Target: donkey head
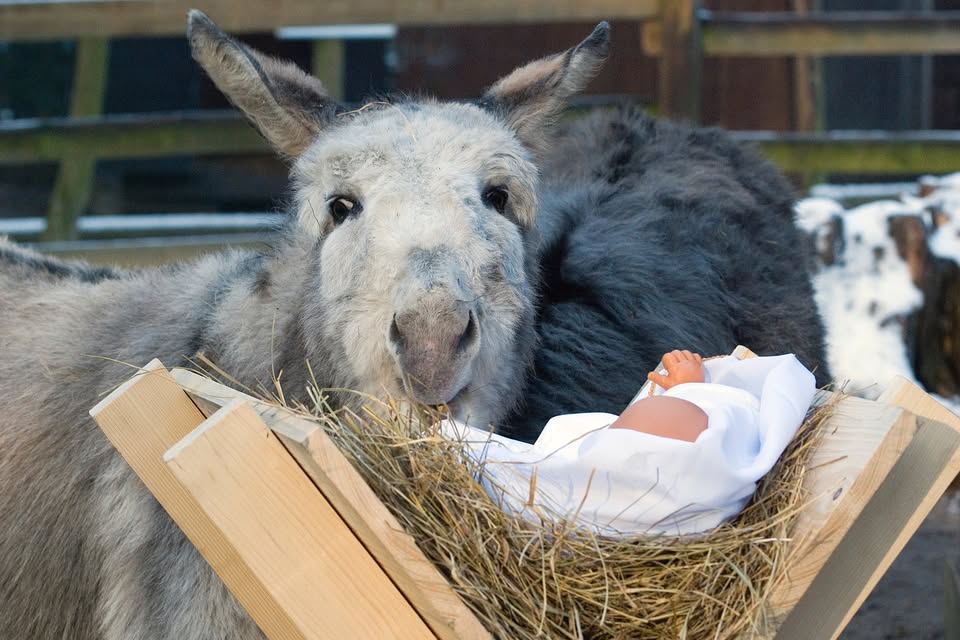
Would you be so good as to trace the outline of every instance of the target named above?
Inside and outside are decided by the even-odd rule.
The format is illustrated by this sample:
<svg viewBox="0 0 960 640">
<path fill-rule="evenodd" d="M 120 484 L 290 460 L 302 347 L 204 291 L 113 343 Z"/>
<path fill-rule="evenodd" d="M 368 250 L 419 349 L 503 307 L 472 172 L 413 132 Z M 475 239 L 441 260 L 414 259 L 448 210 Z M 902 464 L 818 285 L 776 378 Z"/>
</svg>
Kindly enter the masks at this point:
<svg viewBox="0 0 960 640">
<path fill-rule="evenodd" d="M 526 65 L 497 82 L 478 105 L 424 101 L 371 102 L 349 112 L 333 102 L 318 81 L 292 65 L 266 56 L 225 35 L 203 14 L 194 10 L 189 17 L 189 37 L 194 56 L 214 81 L 280 154 L 293 160 L 295 214 L 292 241 L 309 248 L 305 261 L 311 264 L 302 297 L 301 336 L 308 352 L 327 354 L 337 383 L 374 394 L 401 393 L 428 404 L 448 403 L 458 416 L 474 423 L 497 420 L 516 403 L 533 347 L 537 273 L 530 244 L 537 210 L 537 151 L 543 146 L 547 128 L 567 99 L 594 76 L 608 51 L 608 27 L 604 22 L 578 47 Z"/>
</svg>

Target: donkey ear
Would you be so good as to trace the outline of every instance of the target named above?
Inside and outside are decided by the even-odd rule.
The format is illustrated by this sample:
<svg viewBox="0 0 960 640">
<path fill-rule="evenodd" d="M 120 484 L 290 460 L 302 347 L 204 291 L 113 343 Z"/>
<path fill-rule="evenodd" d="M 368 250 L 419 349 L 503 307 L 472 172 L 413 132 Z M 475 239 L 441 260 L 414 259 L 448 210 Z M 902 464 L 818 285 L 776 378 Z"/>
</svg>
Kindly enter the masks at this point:
<svg viewBox="0 0 960 640">
<path fill-rule="evenodd" d="M 301 154 L 337 113 L 338 105 L 329 96 L 320 81 L 305 73 L 292 63 L 278 60 L 244 45 L 222 32 L 212 20 L 201 11 L 191 10 L 188 15 L 188 37 L 194 58 L 204 69 L 216 85 L 226 96 L 250 121 L 274 148 L 285 156 L 292 158 Z"/>
<path fill-rule="evenodd" d="M 599 71 L 609 52 L 609 23 L 601 22 L 585 40 L 575 47 L 564 52 L 535 61 L 517 69 L 497 82 L 484 94 L 481 104 L 504 117 L 523 142 L 534 149 L 540 149 L 543 129 L 557 117 L 565 105 L 567 98 L 582 90 Z"/>
</svg>

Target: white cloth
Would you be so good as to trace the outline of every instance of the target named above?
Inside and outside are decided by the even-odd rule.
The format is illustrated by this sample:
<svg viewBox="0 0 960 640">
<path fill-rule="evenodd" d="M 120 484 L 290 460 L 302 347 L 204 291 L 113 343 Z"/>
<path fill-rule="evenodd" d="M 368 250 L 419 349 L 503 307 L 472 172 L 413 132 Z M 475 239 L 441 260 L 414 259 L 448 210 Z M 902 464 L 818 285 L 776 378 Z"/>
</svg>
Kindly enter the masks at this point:
<svg viewBox="0 0 960 640">
<path fill-rule="evenodd" d="M 607 429 L 617 416 L 605 413 L 568 414 L 551 419 L 533 446 L 456 423 L 444 423 L 443 431 L 468 443 L 471 454 L 485 459 L 483 485 L 505 509 L 535 521 L 545 517 L 576 517 L 578 524 L 608 535 L 665 534 L 692 534 L 708 530 L 738 514 L 756 489 L 756 482 L 770 470 L 800 427 L 815 393 L 814 376 L 791 355 L 742 359 L 727 357 L 705 361 L 710 383 L 688 383 L 675 386 L 665 394 L 692 401 L 708 415 L 708 426 L 693 443 L 624 429 Z M 530 488 L 535 475 L 535 492 Z"/>
</svg>

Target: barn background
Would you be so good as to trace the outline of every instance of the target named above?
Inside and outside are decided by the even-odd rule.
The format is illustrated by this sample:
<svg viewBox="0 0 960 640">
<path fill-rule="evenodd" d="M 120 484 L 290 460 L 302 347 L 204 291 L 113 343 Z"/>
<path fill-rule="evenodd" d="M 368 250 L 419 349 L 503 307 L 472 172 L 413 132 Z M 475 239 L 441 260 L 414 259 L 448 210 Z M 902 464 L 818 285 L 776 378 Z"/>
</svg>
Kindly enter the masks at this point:
<svg viewBox="0 0 960 640">
<path fill-rule="evenodd" d="M 609 63 L 575 108 L 637 102 L 654 112 L 732 129 L 758 145 L 787 172 L 799 192 L 798 221 L 818 254 L 817 297 L 829 333 L 831 370 L 852 392 L 873 395 L 895 374 L 913 378 L 957 409 L 960 405 L 960 173 L 960 71 L 960 0 L 721 0 L 648 2 L 597 1 L 574 10 L 521 1 L 478 18 L 454 9 L 448 26 L 442 15 L 389 21 L 359 25 L 314 26 L 306 15 L 254 17 L 238 29 L 249 44 L 315 70 L 346 103 L 373 92 L 400 90 L 456 99 L 472 99 L 498 77 L 526 61 L 577 43 L 598 19 L 612 16 L 614 47 Z M 138 16 L 109 2 L 0 2 L 0 232 L 54 253 L 127 264 L 153 264 L 235 244 L 265 243 L 285 200 L 286 169 L 239 120 L 192 60 L 175 21 L 168 27 L 144 7 Z M 960 637 L 944 597 L 955 585 L 960 503 L 952 492 L 942 501 L 844 634 L 846 638 Z M 757 34 L 776 20 L 846 16 L 859 11 L 864 18 L 832 23 L 770 53 Z M 231 3 L 196 1 L 229 29 Z M 74 20 L 82 4 L 108 18 Z M 855 44 L 840 56 L 833 31 Z M 747 25 L 724 40 L 719 34 L 724 24 Z M 888 55 L 899 47 L 915 55 Z"/>
</svg>

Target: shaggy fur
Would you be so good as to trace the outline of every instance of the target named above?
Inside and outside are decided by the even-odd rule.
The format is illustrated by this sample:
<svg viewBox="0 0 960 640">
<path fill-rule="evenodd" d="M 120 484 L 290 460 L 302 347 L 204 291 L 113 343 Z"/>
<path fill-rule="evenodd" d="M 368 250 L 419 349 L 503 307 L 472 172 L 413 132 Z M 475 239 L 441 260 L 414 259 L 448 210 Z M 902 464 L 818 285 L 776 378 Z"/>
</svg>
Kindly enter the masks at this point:
<svg viewBox="0 0 960 640">
<path fill-rule="evenodd" d="M 524 407 L 510 418 L 501 430 L 521 439 L 532 440 L 550 417 L 562 413 L 596 411 L 620 413 L 662 354 L 679 346 L 705 354 L 729 353 L 739 343 L 763 355 L 792 352 L 816 373 L 819 384 L 828 383 L 822 324 L 814 302 L 809 273 L 811 265 L 802 236 L 793 224 L 792 190 L 775 168 L 752 151 L 738 146 L 725 132 L 656 121 L 630 108 L 593 114 L 561 130 L 543 162 L 538 254 L 544 277 L 537 323 L 540 342 L 533 375 L 529 378 Z"/>
<path fill-rule="evenodd" d="M 308 380 L 307 360 L 321 385 L 447 401 L 457 414 L 531 439 L 551 414 L 587 409 L 620 411 L 664 349 L 682 347 L 716 354 L 742 342 L 762 352 L 796 351 L 809 366 L 822 362 L 822 334 L 791 213 L 789 189 L 770 166 L 731 144 L 722 134 L 651 122 L 636 113 L 598 114 L 553 138 L 546 127 L 563 99 L 586 83 L 607 51 L 604 24 L 577 48 L 520 69 L 488 92 L 483 106 L 432 103 L 374 104 L 352 113 L 340 113 L 314 81 L 227 38 L 203 14 L 193 13 L 190 34 L 194 55 L 279 152 L 294 158 L 294 208 L 281 242 L 269 253 L 231 252 L 160 270 L 124 272 L 52 260 L 0 240 L 0 576 L 0 638 L 103 640 L 257 638 L 262 635 L 86 415 L 101 396 L 132 373 L 123 363 L 142 364 L 157 356 L 170 367 L 202 351 L 250 387 L 268 383 L 278 370 L 289 395 L 301 393 Z"/>
</svg>

